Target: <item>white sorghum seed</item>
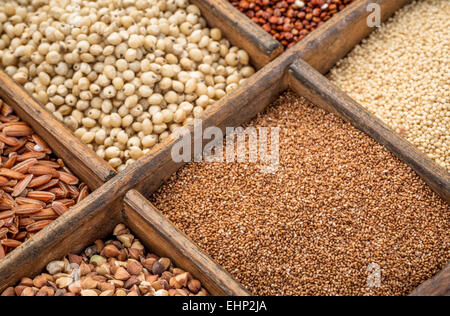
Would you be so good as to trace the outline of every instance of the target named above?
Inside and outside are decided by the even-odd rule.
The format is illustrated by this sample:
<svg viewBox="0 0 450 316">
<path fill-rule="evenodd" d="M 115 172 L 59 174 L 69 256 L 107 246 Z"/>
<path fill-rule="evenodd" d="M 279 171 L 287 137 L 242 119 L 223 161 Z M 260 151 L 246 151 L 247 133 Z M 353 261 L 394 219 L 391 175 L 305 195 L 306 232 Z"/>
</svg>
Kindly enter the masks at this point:
<svg viewBox="0 0 450 316">
<path fill-rule="evenodd" d="M 203 107 L 201 108 L 206 108 L 209 103 L 209 97 L 206 95 L 201 95 L 196 101 L 196 103 L 197 105 Z"/>
<path fill-rule="evenodd" d="M 111 167 L 115 168 L 119 167 L 122 163 L 122 160 L 119 158 L 113 158 L 108 161 L 108 163 L 109 163 Z"/>
<path fill-rule="evenodd" d="M 179 123 L 181 123 L 185 121 L 186 117 L 186 112 L 181 108 L 179 108 L 174 114 L 173 118 L 174 122 Z"/>
<path fill-rule="evenodd" d="M 193 114 L 195 118 L 199 118 L 203 113 L 204 111 L 203 107 L 199 106 L 197 106 L 193 108 Z"/>
<path fill-rule="evenodd" d="M 159 135 L 163 133 L 167 129 L 167 125 L 164 123 L 160 124 L 155 124 L 154 127 L 154 132 Z"/>
<path fill-rule="evenodd" d="M 95 134 L 91 132 L 88 132 L 84 133 L 81 137 L 81 139 L 84 143 L 89 144 L 94 140 L 95 136 Z"/>
<path fill-rule="evenodd" d="M 101 0 L 86 0 L 77 2 L 76 10 L 82 14 L 73 15 L 75 7 L 60 1 L 38 0 L 29 5 L 22 0 L 10 0 L 0 7 L 0 66 L 60 120 L 64 123 L 113 166 L 121 168 L 134 161 L 157 143 L 167 138 L 176 127 L 191 121 L 199 110 L 194 111 L 194 105 L 200 104 L 206 108 L 222 97 L 255 71 L 248 64 L 248 54 L 223 39 L 220 29 L 209 29 L 198 8 L 185 0 L 167 1 L 126 1 L 125 10 L 121 2 Z M 128 150 L 113 158 L 106 155 L 107 149 L 116 143 L 119 151 Z M 124 133 L 111 134 L 114 128 L 122 129 Z M 134 145 L 121 146 L 130 142 Z"/>
<path fill-rule="evenodd" d="M 157 136 L 153 134 L 152 135 L 148 135 L 143 137 L 142 142 L 143 147 L 146 148 L 152 148 L 158 141 L 158 136 Z"/>
</svg>

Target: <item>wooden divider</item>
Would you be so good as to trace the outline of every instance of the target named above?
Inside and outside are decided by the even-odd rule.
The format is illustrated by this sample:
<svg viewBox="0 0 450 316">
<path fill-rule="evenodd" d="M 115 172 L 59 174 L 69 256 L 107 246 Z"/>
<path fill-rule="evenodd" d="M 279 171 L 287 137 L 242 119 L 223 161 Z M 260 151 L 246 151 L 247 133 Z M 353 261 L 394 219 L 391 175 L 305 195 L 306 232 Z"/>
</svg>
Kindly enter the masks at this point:
<svg viewBox="0 0 450 316">
<path fill-rule="evenodd" d="M 161 256 L 165 256 L 171 258 L 177 266 L 181 267 L 191 273 L 214 295 L 221 296 L 226 295 L 245 296 L 249 295 L 246 289 L 241 285 L 227 272 L 222 267 L 216 263 L 188 238 L 185 234 L 180 231 L 146 199 L 136 191 L 132 190 L 127 193 L 125 200 L 125 223 L 132 231 L 138 235 L 143 243 Z"/>
<path fill-rule="evenodd" d="M 374 28 L 368 26 L 367 19 L 373 12 L 368 6 L 372 4 L 378 4 L 380 9 L 380 17 L 381 23 L 389 18 L 399 9 L 414 0 L 356 0 L 317 29 L 309 34 L 297 44 L 296 50 L 300 52 L 300 57 L 321 73 L 326 73 L 364 38 L 372 32 Z M 227 31 L 226 35 L 244 44 L 249 43 L 249 52 L 252 52 L 252 47 L 260 47 L 259 51 L 254 54 L 255 60 L 260 59 L 266 62 L 261 65 L 266 64 L 279 54 L 279 46 L 283 50 L 281 43 L 275 39 L 261 27 L 237 9 L 226 0 L 192 0 L 195 4 L 199 6 L 212 24 L 221 26 Z M 249 33 L 240 34 L 241 30 L 236 34 L 235 29 L 240 23 Z M 259 62 L 255 64 L 259 67 Z"/>
<path fill-rule="evenodd" d="M 96 189 L 115 175 L 113 169 L 102 159 L 97 156 L 95 152 L 91 150 L 76 137 L 64 126 L 54 118 L 54 116 L 41 107 L 37 101 L 29 95 L 25 89 L 16 83 L 4 72 L 0 69 L 0 96 L 6 103 L 10 105 L 21 118 L 28 123 L 41 138 L 48 143 L 52 149 L 81 180 L 87 184 L 90 189 Z"/>
<path fill-rule="evenodd" d="M 283 46 L 269 34 L 249 19 L 226 0 L 191 0 L 193 4 L 197 5 L 208 22 L 212 26 L 220 28 L 224 34 L 233 44 L 241 47 L 248 52 L 254 65 L 259 69 L 266 65 L 275 58 L 283 53 Z"/>
<path fill-rule="evenodd" d="M 102 239 L 111 235 L 113 228 L 119 223 L 125 223 L 137 237 L 154 253 L 171 258 L 177 266 L 192 273 L 194 277 L 200 280 L 205 288 L 213 295 L 236 295 L 245 296 L 249 294 L 232 276 L 216 263 L 175 227 L 136 191 L 130 191 L 124 199 L 124 192 L 112 190 L 111 186 L 115 185 L 114 180 L 110 182 L 93 193 L 43 230 L 0 261 L 0 292 L 9 286 L 13 286 L 23 277 L 31 277 L 41 272 L 50 261 L 59 260 L 69 253 L 78 253 L 98 239 Z"/>
<path fill-rule="evenodd" d="M 425 282 L 412 292 L 409 296 L 450 296 L 450 263 L 448 263 L 446 267 L 439 273 L 431 279 Z"/>
<path fill-rule="evenodd" d="M 223 129 L 227 127 L 237 126 L 249 120 L 260 112 L 268 105 L 283 91 L 287 88 L 287 70 L 289 65 L 296 60 L 296 56 L 295 51 L 291 51 L 289 54 L 285 54 L 262 69 L 250 78 L 241 86 L 236 90 L 219 101 L 205 111 L 202 117 L 202 132 L 191 137 L 193 142 L 199 139 L 202 141 L 203 130 L 208 127 L 212 126 L 216 126 Z M 129 187 L 137 190 L 146 196 L 152 193 L 159 188 L 162 183 L 181 167 L 184 163 L 177 163 L 172 160 L 171 151 L 173 146 L 178 140 L 170 135 L 165 141 L 158 146 L 155 146 L 149 153 L 142 157 L 117 176 L 123 183 L 127 183 Z M 193 124 L 186 126 L 192 133 L 194 130 L 194 125 Z"/>
<path fill-rule="evenodd" d="M 290 85 L 292 89 L 312 102 L 330 112 L 334 113 L 364 132 L 381 144 L 407 164 L 437 193 L 446 201 L 450 202 L 450 177 L 448 172 L 443 168 L 439 166 L 409 142 L 395 132 L 374 115 L 369 112 L 340 89 L 311 67 L 301 60 L 299 60 L 290 67 Z"/>
<path fill-rule="evenodd" d="M 376 28 L 370 27 L 367 22 L 367 18 L 373 12 L 368 10 L 368 5 L 373 3 L 379 5 L 381 16 L 381 21 L 385 21 L 389 18 L 399 9 L 413 0 L 358 0 L 335 16 L 331 19 L 332 23 L 326 23 L 315 31 L 310 34 L 295 46 L 300 53 L 299 57 L 321 73 L 326 73 L 341 59 Z"/>
<path fill-rule="evenodd" d="M 76 253 L 82 250 L 97 239 L 106 237 L 112 230 L 114 226 L 118 223 L 120 212 L 123 208 L 120 198 L 115 196 L 113 191 L 108 189 L 108 187 L 103 187 L 92 193 L 85 199 L 47 226 L 41 231 L 13 251 L 4 258 L 0 260 L 0 291 L 9 286 L 14 286 L 23 277 L 32 277 L 41 272 L 50 261 L 54 260 L 58 260 L 70 252 Z"/>
<path fill-rule="evenodd" d="M 46 112 L 22 89 L 18 87 L 0 70 L 0 95 L 42 136 L 75 173 L 93 189 L 101 187 L 84 200 L 6 257 L 0 261 L 0 289 L 12 285 L 22 277 L 36 274 L 51 260 L 60 258 L 70 251 L 80 251 L 96 239 L 106 237 L 117 223 L 124 221 L 147 246 L 164 255 L 171 256 L 180 267 L 190 271 L 205 284 L 208 290 L 217 295 L 248 294 L 225 270 L 216 264 L 168 221 L 138 192 L 128 190 L 135 189 L 146 196 L 152 193 L 184 163 L 174 163 L 171 157 L 171 148 L 178 141 L 171 136 L 127 169 L 114 177 L 115 172 Z M 373 137 L 408 163 L 438 192 L 448 201 L 448 177 L 425 157 L 390 131 L 374 117 L 364 112 L 350 99 L 338 91 L 318 73 L 298 59 L 302 59 L 320 72 L 325 73 L 355 45 L 371 31 L 366 25 L 367 3 L 379 3 L 384 20 L 410 0 L 361 0 L 347 8 L 295 46 L 273 61 L 262 67 L 279 53 L 277 47 L 266 35 L 255 29 L 228 2 L 220 0 L 193 0 L 201 9 L 207 20 L 213 25 L 220 27 L 235 45 L 240 45 L 250 52 L 254 65 L 261 69 L 242 86 L 209 108 L 203 115 L 203 129 L 211 126 L 226 127 L 237 126 L 251 119 L 279 96 L 289 86 L 322 107 L 342 116 Z M 193 131 L 193 125 L 188 128 Z"/>
</svg>

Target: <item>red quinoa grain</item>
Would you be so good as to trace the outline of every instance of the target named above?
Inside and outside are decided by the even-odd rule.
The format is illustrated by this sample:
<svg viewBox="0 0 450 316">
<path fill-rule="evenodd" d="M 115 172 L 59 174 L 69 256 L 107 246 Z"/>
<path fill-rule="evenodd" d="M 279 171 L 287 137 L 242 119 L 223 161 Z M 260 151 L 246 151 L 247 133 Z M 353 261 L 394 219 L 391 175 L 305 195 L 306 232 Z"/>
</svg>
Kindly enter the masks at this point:
<svg viewBox="0 0 450 316">
<path fill-rule="evenodd" d="M 449 206 L 430 190 L 426 184 L 407 166 L 373 140 L 340 119 L 310 104 L 290 93 L 282 95 L 264 114 L 258 116 L 250 125 L 280 127 L 280 167 L 276 174 L 262 174 L 257 164 L 233 163 L 204 163 L 190 164 L 179 171 L 151 198 L 155 205 L 217 261 L 242 282 L 252 293 L 260 295 L 405 295 L 443 268 L 450 258 Z M 369 275 L 366 269 L 372 263 L 379 264 L 382 273 L 381 288 L 369 288 L 366 283 Z"/>
<path fill-rule="evenodd" d="M 305 37 L 310 33 L 322 25 L 337 13 L 353 2 L 355 0 L 305 0 L 301 1 L 297 0 L 229 0 L 235 7 L 248 16 L 251 20 L 259 25 L 276 39 L 282 43 L 285 48 L 290 48 Z"/>
</svg>

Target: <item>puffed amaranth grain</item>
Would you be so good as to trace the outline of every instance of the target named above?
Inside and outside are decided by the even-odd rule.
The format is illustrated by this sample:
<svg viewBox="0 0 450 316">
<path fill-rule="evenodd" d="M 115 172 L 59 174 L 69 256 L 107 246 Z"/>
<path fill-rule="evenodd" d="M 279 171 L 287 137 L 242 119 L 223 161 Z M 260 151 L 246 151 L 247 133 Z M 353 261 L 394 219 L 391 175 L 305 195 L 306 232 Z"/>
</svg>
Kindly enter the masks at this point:
<svg viewBox="0 0 450 316">
<path fill-rule="evenodd" d="M 438 164 L 450 172 L 450 20 L 450 0 L 424 0 L 414 2 L 398 11 L 392 19 L 384 24 L 358 46 L 330 72 L 329 78 L 363 106 L 381 119 L 400 135 L 404 137 Z"/>
</svg>

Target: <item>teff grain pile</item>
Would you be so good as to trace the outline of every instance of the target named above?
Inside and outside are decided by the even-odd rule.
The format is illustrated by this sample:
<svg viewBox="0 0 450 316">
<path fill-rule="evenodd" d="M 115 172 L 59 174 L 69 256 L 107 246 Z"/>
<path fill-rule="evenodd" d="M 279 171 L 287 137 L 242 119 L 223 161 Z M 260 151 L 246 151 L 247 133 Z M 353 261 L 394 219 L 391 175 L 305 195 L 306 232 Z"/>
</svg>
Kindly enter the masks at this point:
<svg viewBox="0 0 450 316">
<path fill-rule="evenodd" d="M 170 219 L 255 294 L 285 295 L 302 294 L 406 294 L 443 267 L 449 261 L 450 219 L 449 208 L 412 170 L 367 136 L 334 116 L 323 111 L 288 93 L 280 98 L 267 112 L 254 120 L 251 125 L 272 127 L 280 126 L 280 166 L 276 174 L 262 174 L 257 164 L 231 163 L 202 163 L 189 165 L 181 170 L 151 199 Z M 373 262 L 382 268 L 381 288 L 367 288 L 366 281 L 369 275 L 365 270 Z"/>
<path fill-rule="evenodd" d="M 399 11 L 394 18 L 384 25 L 354 50 L 331 71 L 329 78 L 370 111 L 382 119 L 398 133 L 403 136 L 443 167 L 450 171 L 450 0 L 426 0 L 413 3 Z"/>
</svg>

